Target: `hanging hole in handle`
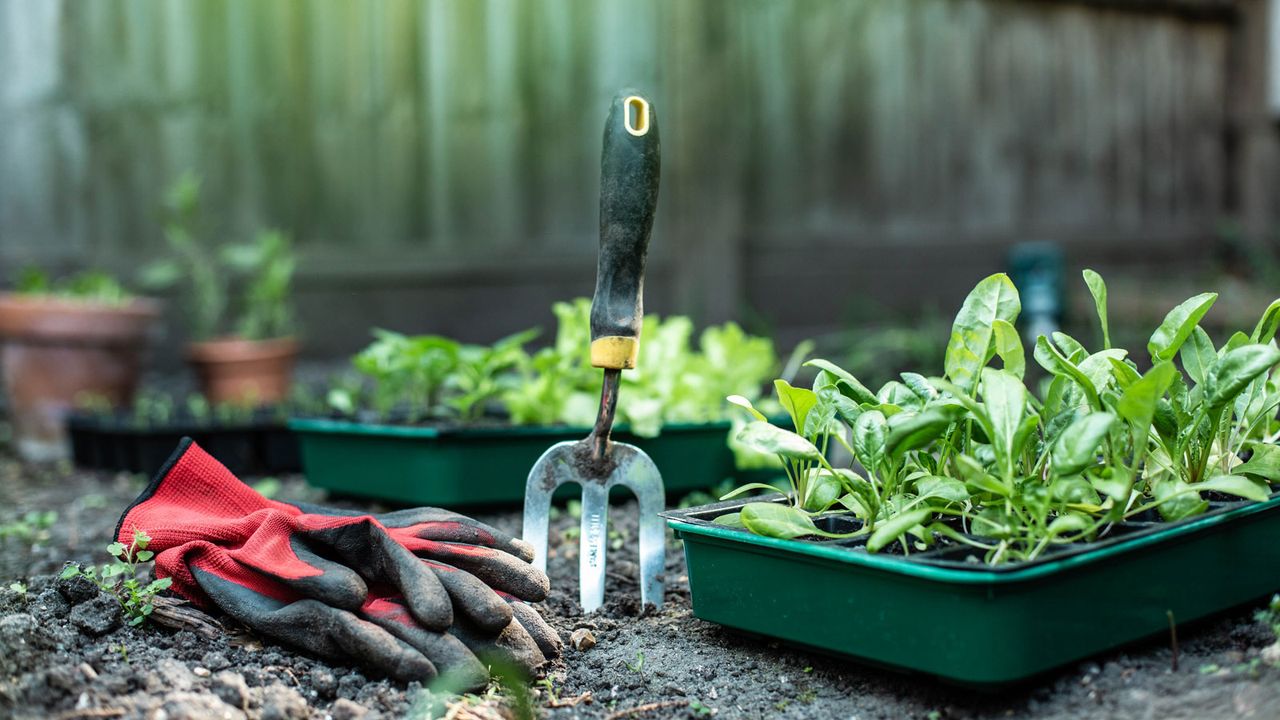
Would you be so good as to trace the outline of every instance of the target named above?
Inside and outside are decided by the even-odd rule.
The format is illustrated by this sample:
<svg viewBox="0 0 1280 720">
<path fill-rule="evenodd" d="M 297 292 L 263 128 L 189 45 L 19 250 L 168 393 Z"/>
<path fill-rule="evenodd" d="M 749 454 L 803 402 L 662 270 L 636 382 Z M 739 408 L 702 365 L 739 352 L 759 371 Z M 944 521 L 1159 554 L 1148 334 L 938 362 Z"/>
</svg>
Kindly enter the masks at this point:
<svg viewBox="0 0 1280 720">
<path fill-rule="evenodd" d="M 649 131 L 649 107 L 647 101 L 639 96 L 629 96 L 624 101 L 624 125 L 627 132 L 634 136 L 643 136 Z"/>
</svg>

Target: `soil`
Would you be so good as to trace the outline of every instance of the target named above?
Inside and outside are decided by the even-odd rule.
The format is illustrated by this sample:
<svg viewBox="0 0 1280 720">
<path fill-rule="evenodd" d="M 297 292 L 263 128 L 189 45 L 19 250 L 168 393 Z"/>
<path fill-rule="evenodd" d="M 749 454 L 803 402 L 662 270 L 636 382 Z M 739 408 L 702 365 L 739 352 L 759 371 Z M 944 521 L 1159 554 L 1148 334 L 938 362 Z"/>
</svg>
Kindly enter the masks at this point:
<svg viewBox="0 0 1280 720">
<path fill-rule="evenodd" d="M 531 691 L 536 714 L 551 718 L 949 718 L 1273 718 L 1280 717 L 1280 677 L 1271 630 L 1253 619 L 1262 602 L 1204 622 L 1180 626 L 1177 668 L 1168 639 L 1154 640 L 1089 660 L 1021 687 L 990 695 L 960 689 L 926 678 L 880 670 L 741 635 L 692 617 L 682 550 L 673 538 L 668 549 L 666 605 L 660 613 L 638 605 L 634 504 L 614 506 L 611 557 L 605 608 L 584 618 L 576 601 L 576 520 L 565 511 L 553 520 L 550 566 L 553 594 L 541 609 L 567 642 L 565 655 Z M 352 718 L 507 717 L 497 694 L 459 699 L 433 694 L 416 683 L 401 685 L 266 643 L 237 627 L 211 637 L 155 625 L 133 628 L 122 623 L 114 601 L 87 584 L 56 579 L 65 561 L 101 562 L 118 514 L 145 484 L 143 477 L 26 466 L 0 453 L 0 528 L 33 510 L 58 512 L 58 522 L 26 541 L 11 536 L 0 543 L 0 717 L 80 719 L 125 718 L 180 720 L 186 718 Z M 281 481 L 276 497 L 316 502 L 325 499 L 296 477 Z M 513 508 L 477 516 L 514 533 L 519 529 L 519 511 Z M 27 583 L 25 594 L 8 588 L 14 579 Z"/>
</svg>

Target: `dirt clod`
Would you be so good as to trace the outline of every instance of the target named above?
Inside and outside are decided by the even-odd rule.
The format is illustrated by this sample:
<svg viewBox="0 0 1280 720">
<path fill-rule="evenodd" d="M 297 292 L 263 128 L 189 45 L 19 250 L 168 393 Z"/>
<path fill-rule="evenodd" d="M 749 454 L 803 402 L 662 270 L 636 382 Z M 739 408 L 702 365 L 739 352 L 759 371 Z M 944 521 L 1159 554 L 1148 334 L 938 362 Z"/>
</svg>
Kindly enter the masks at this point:
<svg viewBox="0 0 1280 720">
<path fill-rule="evenodd" d="M 243 720 L 247 717 L 244 712 L 228 705 L 213 695 L 188 692 L 176 692 L 169 695 L 161 708 L 162 716 L 168 720 Z"/>
<path fill-rule="evenodd" d="M 0 618 L 0 675 L 11 675 L 31 670 L 40 664 L 43 654 L 53 646 L 53 641 L 50 635 L 32 615 L 24 613 L 17 613 Z"/>
<path fill-rule="evenodd" d="M 229 706 L 243 710 L 247 710 L 250 702 L 250 691 L 243 677 L 237 672 L 223 671 L 216 674 L 212 679 L 210 686 L 212 693 Z"/>
<path fill-rule="evenodd" d="M 297 691 L 279 684 L 276 684 L 263 689 L 261 693 L 261 720 L 304 720 L 309 717 L 308 705 L 305 700 Z"/>
<path fill-rule="evenodd" d="M 97 596 L 100 591 L 92 582 L 82 576 L 77 575 L 70 578 L 59 577 L 55 582 L 56 589 L 67 601 L 73 605 L 90 600 Z"/>
<path fill-rule="evenodd" d="M 98 596 L 76 605 L 70 612 L 70 619 L 82 632 L 93 637 L 99 637 L 118 627 L 121 623 L 121 617 L 119 605 L 114 599 L 104 594 Z"/>
<path fill-rule="evenodd" d="M 329 714 L 332 720 L 358 720 L 368 715 L 368 709 L 362 705 L 344 698 L 334 702 L 330 709 Z"/>
</svg>

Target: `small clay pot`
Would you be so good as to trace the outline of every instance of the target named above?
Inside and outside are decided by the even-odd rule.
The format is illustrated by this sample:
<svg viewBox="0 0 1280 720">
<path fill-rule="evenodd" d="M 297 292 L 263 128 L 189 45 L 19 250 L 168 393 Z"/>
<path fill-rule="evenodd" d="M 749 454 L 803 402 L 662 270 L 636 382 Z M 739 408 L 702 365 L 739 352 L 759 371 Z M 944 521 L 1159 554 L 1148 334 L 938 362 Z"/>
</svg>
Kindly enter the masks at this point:
<svg viewBox="0 0 1280 720">
<path fill-rule="evenodd" d="M 271 404 L 283 401 L 288 395 L 299 344 L 292 338 L 252 341 L 233 337 L 193 343 L 188 346 L 187 359 L 197 375 L 199 385 L 206 398 L 212 403 L 240 403 Z"/>
<path fill-rule="evenodd" d="M 64 420 L 77 398 L 88 393 L 102 397 L 117 407 L 130 404 L 138 382 L 149 330 L 160 313 L 157 302 L 139 298 L 121 306 L 38 296 L 0 294 L 0 363 L 5 391 L 9 399 L 15 441 L 19 454 L 27 460 L 44 461 L 68 457 L 69 449 Z"/>
</svg>

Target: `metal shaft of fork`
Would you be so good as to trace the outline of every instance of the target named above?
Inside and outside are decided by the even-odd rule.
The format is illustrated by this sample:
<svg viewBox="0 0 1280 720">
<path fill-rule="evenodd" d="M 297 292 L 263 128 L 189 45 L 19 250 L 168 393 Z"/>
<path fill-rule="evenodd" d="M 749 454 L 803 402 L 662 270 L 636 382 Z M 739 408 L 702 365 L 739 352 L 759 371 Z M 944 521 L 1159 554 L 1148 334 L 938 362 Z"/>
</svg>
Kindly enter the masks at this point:
<svg viewBox="0 0 1280 720">
<path fill-rule="evenodd" d="M 605 457 L 616 412 L 621 374 L 621 369 L 604 369 L 599 412 L 593 429 L 591 433 L 592 445 L 592 457 L 597 462 L 602 462 Z"/>
</svg>

